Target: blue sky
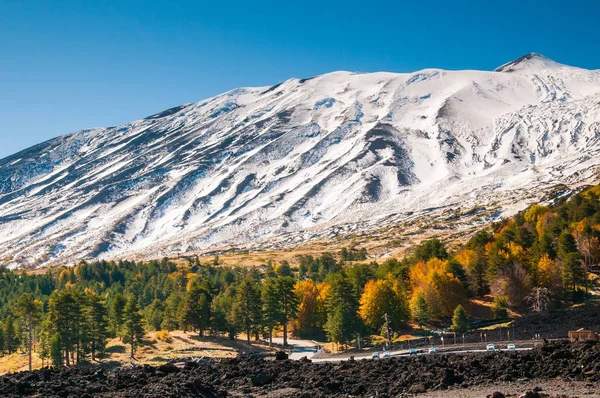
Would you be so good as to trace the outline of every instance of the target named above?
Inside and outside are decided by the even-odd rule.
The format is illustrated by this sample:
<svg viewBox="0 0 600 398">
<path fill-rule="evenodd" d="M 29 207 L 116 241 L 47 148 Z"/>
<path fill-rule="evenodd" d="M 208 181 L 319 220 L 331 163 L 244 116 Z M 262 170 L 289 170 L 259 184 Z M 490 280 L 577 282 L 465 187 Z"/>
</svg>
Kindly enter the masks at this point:
<svg viewBox="0 0 600 398">
<path fill-rule="evenodd" d="M 599 1 L 526 1 L 504 0 L 499 2 L 456 0 L 418 2 L 345 0 L 217 1 L 102 1 L 48 1 L 0 0 L 0 158 L 52 137 L 88 127 L 116 125 L 143 117 L 182 103 L 198 101 L 236 87 L 269 85 L 293 77 L 307 77 L 336 70 L 408 72 L 428 67 L 452 69 L 492 69 L 528 52 L 539 52 L 559 62 L 592 69 L 600 69 L 600 31 L 598 27 Z"/>
</svg>

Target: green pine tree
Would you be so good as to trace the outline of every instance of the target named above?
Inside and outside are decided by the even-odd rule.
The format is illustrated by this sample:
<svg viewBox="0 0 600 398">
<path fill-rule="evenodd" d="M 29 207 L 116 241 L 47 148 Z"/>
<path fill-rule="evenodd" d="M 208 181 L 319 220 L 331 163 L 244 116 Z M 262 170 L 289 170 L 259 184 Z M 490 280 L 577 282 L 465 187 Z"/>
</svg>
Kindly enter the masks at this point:
<svg viewBox="0 0 600 398">
<path fill-rule="evenodd" d="M 288 329 L 288 325 L 292 319 L 296 317 L 298 313 L 299 300 L 294 289 L 295 282 L 293 278 L 289 276 L 277 278 L 277 288 L 281 303 L 281 310 L 280 312 L 281 318 L 279 322 L 283 328 L 283 345 L 287 347 Z"/>
<path fill-rule="evenodd" d="M 95 360 L 105 352 L 107 342 L 109 335 L 109 330 L 108 313 L 105 304 L 97 294 L 92 293 L 87 295 L 87 304 L 84 311 L 88 334 L 87 344 L 88 348 L 87 350 L 91 355 L 92 360 Z"/>
<path fill-rule="evenodd" d="M 355 337 L 361 326 L 357 313 L 358 309 L 358 300 L 354 293 L 353 286 L 346 277 L 341 274 L 332 274 L 328 280 L 331 287 L 326 305 L 327 309 L 327 319 L 324 328 L 329 341 L 340 343 L 346 343 Z"/>
<path fill-rule="evenodd" d="M 13 316 L 9 314 L 6 318 L 4 324 L 4 348 L 7 353 L 11 354 L 15 352 L 18 346 L 18 342 L 15 328 Z"/>
<path fill-rule="evenodd" d="M 250 344 L 252 332 L 261 324 L 262 318 L 262 307 L 260 293 L 254 281 L 250 278 L 246 278 L 241 283 L 237 291 L 237 295 L 232 309 L 234 321 L 246 332 L 247 342 Z"/>
<path fill-rule="evenodd" d="M 420 327 L 429 321 L 429 308 L 427 302 L 425 298 L 421 293 L 417 298 L 413 314 L 415 320 Z"/>
<path fill-rule="evenodd" d="M 137 347 L 141 345 L 144 337 L 144 323 L 137 301 L 132 295 L 127 301 L 124 309 L 123 320 L 124 318 L 123 335 L 123 340 L 126 344 L 130 344 L 130 353 L 132 359 L 134 357 Z"/>
<path fill-rule="evenodd" d="M 456 333 L 463 334 L 468 331 L 470 327 L 466 311 L 462 305 L 458 305 L 455 309 L 454 312 L 451 329 Z"/>
<path fill-rule="evenodd" d="M 24 293 L 17 302 L 15 309 L 15 313 L 19 316 L 21 323 L 28 354 L 28 365 L 29 371 L 32 371 L 32 356 L 34 341 L 34 336 L 41 320 L 42 312 L 42 303 L 34 298 L 31 293 Z"/>
</svg>

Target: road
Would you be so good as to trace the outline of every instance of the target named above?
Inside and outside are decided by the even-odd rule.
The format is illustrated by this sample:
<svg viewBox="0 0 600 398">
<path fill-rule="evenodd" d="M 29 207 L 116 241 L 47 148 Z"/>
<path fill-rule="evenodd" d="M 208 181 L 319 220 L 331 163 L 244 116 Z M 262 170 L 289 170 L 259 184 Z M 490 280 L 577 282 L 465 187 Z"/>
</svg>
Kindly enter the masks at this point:
<svg viewBox="0 0 600 398">
<path fill-rule="evenodd" d="M 288 357 L 293 360 L 298 360 L 305 357 L 316 363 L 321 362 L 336 362 L 345 361 L 350 359 L 350 355 L 333 356 L 326 358 L 313 358 L 317 353 L 318 343 L 308 340 L 288 339 L 288 343 L 291 351 Z M 475 348 L 461 348 L 454 350 L 447 350 L 438 346 L 436 355 L 475 353 L 484 353 L 489 351 L 483 348 L 479 349 Z M 409 350 L 390 351 L 390 357 L 410 356 Z M 372 352 L 361 354 L 353 354 L 355 360 L 368 359 L 372 358 Z M 421 348 L 422 352 L 418 352 L 417 355 L 428 355 L 428 348 Z M 514 351 L 527 351 L 532 349 L 532 347 L 519 347 Z M 273 342 L 277 344 L 283 344 L 283 338 L 274 338 Z M 497 348 L 496 351 L 509 351 L 505 348 Z M 380 356 L 384 353 L 380 351 Z"/>
</svg>

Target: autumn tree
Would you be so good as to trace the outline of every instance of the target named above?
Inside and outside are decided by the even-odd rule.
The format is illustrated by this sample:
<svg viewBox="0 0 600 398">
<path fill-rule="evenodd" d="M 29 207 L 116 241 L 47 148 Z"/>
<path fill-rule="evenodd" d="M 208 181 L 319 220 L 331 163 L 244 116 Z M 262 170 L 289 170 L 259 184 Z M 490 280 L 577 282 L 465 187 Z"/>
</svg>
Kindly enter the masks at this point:
<svg viewBox="0 0 600 398">
<path fill-rule="evenodd" d="M 426 262 L 419 262 L 412 267 L 410 271 L 410 276 L 412 295 L 413 298 L 420 294 L 425 298 L 429 310 L 430 318 L 435 319 L 450 318 L 457 305 L 462 304 L 466 302 L 466 291 L 460 281 L 452 274 L 447 271 L 447 261 L 433 258 Z"/>
<path fill-rule="evenodd" d="M 552 296 L 556 297 L 560 297 L 562 293 L 562 269 L 560 264 L 556 261 L 552 260 L 548 254 L 544 254 L 540 259 L 537 266 L 538 278 L 538 286 L 547 288 Z"/>
<path fill-rule="evenodd" d="M 491 287 L 492 293 L 496 296 L 501 296 L 506 298 L 510 306 L 515 307 L 520 305 L 528 294 L 530 286 L 530 277 L 526 271 L 520 263 L 512 263 L 501 270 L 499 274 L 494 281 Z"/>
<path fill-rule="evenodd" d="M 466 271 L 470 289 L 475 296 L 482 297 L 486 292 L 488 288 L 486 280 L 487 269 L 486 265 L 485 250 L 481 247 L 476 250 L 464 249 L 456 254 L 455 259 Z"/>
<path fill-rule="evenodd" d="M 381 326 L 383 317 L 387 312 L 392 328 L 397 330 L 406 323 L 409 317 L 409 311 L 404 292 L 397 281 L 386 279 L 384 280 L 370 280 L 365 286 L 364 291 L 360 299 L 359 314 L 364 323 L 373 330 L 378 330 Z"/>
</svg>

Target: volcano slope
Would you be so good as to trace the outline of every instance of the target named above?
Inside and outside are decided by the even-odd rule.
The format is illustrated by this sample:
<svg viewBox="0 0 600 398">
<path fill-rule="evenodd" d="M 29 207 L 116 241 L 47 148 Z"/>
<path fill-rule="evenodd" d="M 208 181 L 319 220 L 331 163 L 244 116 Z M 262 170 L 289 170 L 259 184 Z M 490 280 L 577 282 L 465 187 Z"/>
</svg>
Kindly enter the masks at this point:
<svg viewBox="0 0 600 398">
<path fill-rule="evenodd" d="M 335 72 L 308 79 L 292 79 L 271 87 L 237 89 L 197 103 L 183 105 L 120 126 L 90 129 L 59 137 L 0 160 L 0 259 L 10 267 L 73 264 L 83 259 L 155 258 L 232 247 L 244 249 L 290 248 L 308 240 L 325 239 L 414 220 L 438 218 L 445 210 L 469 212 L 478 207 L 499 209 L 482 223 L 514 213 L 564 185 L 570 189 L 596 181 L 600 155 L 600 72 L 563 65 L 536 54 L 529 54 L 492 71 L 451 71 L 428 69 L 412 73 L 363 73 Z"/>
<path fill-rule="evenodd" d="M 572 381 L 582 382 L 590 390 L 600 385 L 600 343 L 573 343 L 555 341 L 545 343 L 529 352 L 498 352 L 482 354 L 444 355 L 394 358 L 379 360 L 348 361 L 337 363 L 314 364 L 307 360 L 293 361 L 274 361 L 250 357 L 239 357 L 234 359 L 190 361 L 178 365 L 168 364 L 157 367 L 148 366 L 123 368 L 107 371 L 97 367 L 61 369 L 47 369 L 4 376 L 0 380 L 0 395 L 4 397 L 30 396 L 45 397 L 179 397 L 339 397 L 395 397 L 427 392 L 444 391 L 450 396 L 458 396 L 466 391 L 493 383 L 529 380 L 541 383 L 557 379 L 566 386 L 564 393 L 572 393 L 568 383 Z"/>
</svg>

